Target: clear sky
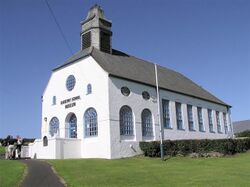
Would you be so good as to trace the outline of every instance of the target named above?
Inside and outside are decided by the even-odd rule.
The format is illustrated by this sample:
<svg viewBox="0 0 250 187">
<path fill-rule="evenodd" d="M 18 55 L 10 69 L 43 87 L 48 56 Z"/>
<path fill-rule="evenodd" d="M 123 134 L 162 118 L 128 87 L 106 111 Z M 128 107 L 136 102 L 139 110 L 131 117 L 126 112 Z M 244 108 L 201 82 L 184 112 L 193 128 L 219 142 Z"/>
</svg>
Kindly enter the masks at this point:
<svg viewBox="0 0 250 187">
<path fill-rule="evenodd" d="M 244 0 L 125 0 L 88 1 L 84 0 L 48 0 L 65 35 L 74 53 L 80 50 L 80 21 L 85 18 L 90 7 L 97 3 L 104 9 L 106 17 L 113 22 L 112 30 L 113 34 L 112 42 L 114 48 L 146 60 L 157 63 L 182 73 L 225 102 L 233 106 L 232 111 L 232 121 L 250 119 L 250 0 Z M 26 137 L 40 137 L 41 121 L 41 98 L 53 68 L 65 62 L 71 55 L 46 5 L 44 0 L 0 0 L 0 133 L 0 137 L 5 137 L 9 134 L 14 136 L 19 135 Z"/>
</svg>

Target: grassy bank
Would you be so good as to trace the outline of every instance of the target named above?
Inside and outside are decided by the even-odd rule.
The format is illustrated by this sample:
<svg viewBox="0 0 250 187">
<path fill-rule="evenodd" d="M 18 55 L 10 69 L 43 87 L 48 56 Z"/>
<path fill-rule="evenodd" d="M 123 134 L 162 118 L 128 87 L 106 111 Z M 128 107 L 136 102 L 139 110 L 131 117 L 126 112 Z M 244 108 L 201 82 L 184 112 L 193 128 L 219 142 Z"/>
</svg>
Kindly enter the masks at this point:
<svg viewBox="0 0 250 187">
<path fill-rule="evenodd" d="M 172 158 L 164 162 L 157 159 L 141 157 L 115 160 L 92 159 L 72 160 L 50 160 L 49 162 L 54 166 L 56 170 L 65 180 L 69 186 L 147 186 L 219 186 L 217 187 L 226 186 L 250 186 L 250 152 L 238 155 L 232 157 L 199 159 L 193 159 L 185 157 L 180 157 Z"/>
<path fill-rule="evenodd" d="M 23 174 L 25 169 L 25 165 L 22 163 L 16 160 L 0 160 L 0 186 L 3 187 L 13 187 L 18 186 L 18 185 L 22 179 L 23 178 Z"/>
</svg>

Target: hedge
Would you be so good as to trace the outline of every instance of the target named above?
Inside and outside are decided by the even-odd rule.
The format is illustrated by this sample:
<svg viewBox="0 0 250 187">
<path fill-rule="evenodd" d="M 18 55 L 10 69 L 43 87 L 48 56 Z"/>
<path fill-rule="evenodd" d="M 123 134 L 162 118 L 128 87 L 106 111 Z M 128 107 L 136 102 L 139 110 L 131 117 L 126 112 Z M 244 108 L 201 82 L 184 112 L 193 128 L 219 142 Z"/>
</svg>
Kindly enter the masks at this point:
<svg viewBox="0 0 250 187">
<path fill-rule="evenodd" d="M 236 135 L 235 133 L 236 137 L 249 137 L 250 139 L 250 130 L 247 130 L 240 133 L 236 133 Z"/>
<path fill-rule="evenodd" d="M 244 151 L 250 150 L 250 138 L 245 138 L 243 139 L 222 139 L 212 140 L 208 139 L 198 140 L 174 140 L 176 141 L 167 140 L 163 141 L 163 143 L 164 155 L 173 156 L 180 155 L 184 155 L 184 156 L 192 153 L 196 153 L 201 154 L 213 152 L 218 152 L 225 155 L 232 155 L 236 153 L 246 152 Z M 140 142 L 140 147 L 142 151 L 143 151 L 145 156 L 154 157 L 160 157 L 160 142 L 158 141 L 154 141 L 150 142 Z"/>
</svg>

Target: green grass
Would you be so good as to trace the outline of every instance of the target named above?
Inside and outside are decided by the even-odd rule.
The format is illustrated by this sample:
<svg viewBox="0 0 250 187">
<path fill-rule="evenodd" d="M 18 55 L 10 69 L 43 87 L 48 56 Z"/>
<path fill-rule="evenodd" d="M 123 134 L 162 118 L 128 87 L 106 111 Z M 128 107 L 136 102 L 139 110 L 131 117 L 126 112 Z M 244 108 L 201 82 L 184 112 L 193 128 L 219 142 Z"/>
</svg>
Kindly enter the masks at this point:
<svg viewBox="0 0 250 187">
<path fill-rule="evenodd" d="M 218 158 L 206 158 L 195 159 L 184 157 L 175 157 L 163 162 L 158 159 L 141 157 L 115 160 L 92 159 L 62 160 L 52 160 L 48 161 L 64 179 L 69 186 L 111 186 L 115 187 L 120 186 L 146 186 L 150 187 L 155 186 L 203 186 L 216 186 L 220 187 L 225 186 L 233 186 L 237 187 L 244 186 L 250 186 L 250 152 L 230 157 Z"/>
<path fill-rule="evenodd" d="M 18 183 L 19 185 L 21 180 L 22 180 L 24 172 L 26 166 L 22 163 L 16 160 L 0 160 L 0 186 L 3 187 L 14 187 L 18 186 Z"/>
</svg>

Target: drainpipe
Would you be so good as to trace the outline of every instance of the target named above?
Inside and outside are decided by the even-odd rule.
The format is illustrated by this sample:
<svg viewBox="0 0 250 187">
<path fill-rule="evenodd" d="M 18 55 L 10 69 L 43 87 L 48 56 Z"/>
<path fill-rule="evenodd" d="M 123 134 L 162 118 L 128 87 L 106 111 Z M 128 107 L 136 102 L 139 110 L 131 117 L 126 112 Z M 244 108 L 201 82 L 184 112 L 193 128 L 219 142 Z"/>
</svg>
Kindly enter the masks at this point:
<svg viewBox="0 0 250 187">
<path fill-rule="evenodd" d="M 157 96 L 158 112 L 158 118 L 160 130 L 160 145 L 161 159 L 163 162 L 164 158 L 163 143 L 163 139 L 164 133 L 163 135 L 163 130 L 161 122 L 160 109 L 160 96 L 159 92 L 158 77 L 157 64 L 154 64 L 155 69 L 155 73 L 156 87 Z"/>
<path fill-rule="evenodd" d="M 231 138 L 234 138 L 234 133 L 232 121 L 231 115 L 231 111 L 229 107 L 228 108 L 229 121 L 231 136 Z"/>
</svg>

